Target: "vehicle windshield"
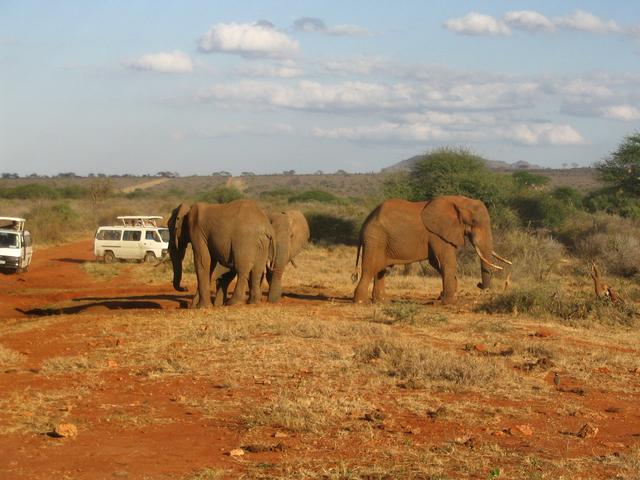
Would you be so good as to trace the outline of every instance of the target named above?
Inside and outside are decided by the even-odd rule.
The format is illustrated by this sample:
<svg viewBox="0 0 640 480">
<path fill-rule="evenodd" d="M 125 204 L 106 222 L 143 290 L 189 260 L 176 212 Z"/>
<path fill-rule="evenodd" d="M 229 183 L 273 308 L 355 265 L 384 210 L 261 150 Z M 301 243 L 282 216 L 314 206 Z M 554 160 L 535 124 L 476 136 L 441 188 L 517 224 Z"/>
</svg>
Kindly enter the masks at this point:
<svg viewBox="0 0 640 480">
<path fill-rule="evenodd" d="M 165 228 L 161 228 L 159 229 L 158 230 L 158 234 L 159 233 L 164 243 L 168 243 L 169 241 L 169 230 Z"/>
<path fill-rule="evenodd" d="M 5 232 L 0 232 L 0 248 L 19 248 L 19 235 L 15 233 Z"/>
</svg>

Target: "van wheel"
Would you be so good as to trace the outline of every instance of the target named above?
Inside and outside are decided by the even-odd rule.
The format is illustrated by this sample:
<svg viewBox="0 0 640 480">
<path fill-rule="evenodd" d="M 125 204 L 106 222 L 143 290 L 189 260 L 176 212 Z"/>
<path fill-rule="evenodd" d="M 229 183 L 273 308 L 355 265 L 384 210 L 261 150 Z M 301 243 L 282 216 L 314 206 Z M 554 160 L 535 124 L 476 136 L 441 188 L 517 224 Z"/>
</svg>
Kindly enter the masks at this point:
<svg viewBox="0 0 640 480">
<path fill-rule="evenodd" d="M 104 258 L 104 263 L 110 264 L 114 262 L 115 260 L 115 256 L 113 252 L 111 251 L 107 251 L 104 253 L 103 260 Z"/>
<path fill-rule="evenodd" d="M 146 252 L 145 256 L 143 261 L 146 263 L 151 263 L 155 261 L 156 259 L 156 254 L 155 256 L 154 252 Z"/>
</svg>

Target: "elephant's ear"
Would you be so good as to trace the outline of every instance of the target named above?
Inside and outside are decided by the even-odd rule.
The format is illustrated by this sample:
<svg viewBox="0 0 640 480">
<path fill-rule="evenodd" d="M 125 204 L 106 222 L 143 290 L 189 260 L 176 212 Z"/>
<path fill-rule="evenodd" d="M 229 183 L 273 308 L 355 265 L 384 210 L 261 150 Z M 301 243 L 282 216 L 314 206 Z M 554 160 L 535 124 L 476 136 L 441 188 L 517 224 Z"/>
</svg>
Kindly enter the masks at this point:
<svg viewBox="0 0 640 480">
<path fill-rule="evenodd" d="M 173 244 L 176 248 L 180 248 L 180 238 L 182 237 L 184 230 L 187 226 L 186 222 L 190 208 L 189 204 L 182 203 L 173 211 L 169 222 L 170 230 L 173 226 L 173 234 L 172 238 Z"/>
<path fill-rule="evenodd" d="M 445 197 L 438 197 L 427 204 L 421 214 L 423 223 L 427 229 L 457 247 L 464 245 L 465 224 L 469 225 L 472 220 L 471 212 L 466 209 L 459 207 L 456 203 L 454 197 Z"/>
</svg>

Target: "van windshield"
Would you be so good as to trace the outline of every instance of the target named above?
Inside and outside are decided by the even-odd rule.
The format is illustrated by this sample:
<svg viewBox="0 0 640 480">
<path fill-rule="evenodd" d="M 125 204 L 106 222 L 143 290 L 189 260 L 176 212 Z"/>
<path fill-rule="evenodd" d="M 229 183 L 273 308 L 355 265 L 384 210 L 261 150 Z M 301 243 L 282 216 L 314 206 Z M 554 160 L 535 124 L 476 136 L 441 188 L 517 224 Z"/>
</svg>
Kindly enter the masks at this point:
<svg viewBox="0 0 640 480">
<path fill-rule="evenodd" d="M 15 233 L 4 232 L 0 232 L 0 248 L 19 248 L 19 235 Z"/>
</svg>

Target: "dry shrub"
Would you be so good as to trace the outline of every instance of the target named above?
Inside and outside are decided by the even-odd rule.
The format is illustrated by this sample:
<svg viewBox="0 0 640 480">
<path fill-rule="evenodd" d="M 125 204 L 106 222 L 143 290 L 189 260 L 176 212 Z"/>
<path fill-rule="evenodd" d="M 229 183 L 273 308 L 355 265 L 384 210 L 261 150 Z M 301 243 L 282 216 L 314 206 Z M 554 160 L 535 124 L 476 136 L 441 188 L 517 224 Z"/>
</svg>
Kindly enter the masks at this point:
<svg viewBox="0 0 640 480">
<path fill-rule="evenodd" d="M 78 214 L 68 203 L 55 203 L 37 202 L 26 215 L 26 228 L 33 234 L 34 242 L 48 244 L 69 241 L 69 233 L 75 231 L 78 227 L 80 223 Z"/>
<path fill-rule="evenodd" d="M 513 262 L 512 267 L 506 266 L 505 271 L 511 271 L 514 278 L 532 278 L 538 281 L 546 279 L 556 268 L 565 254 L 565 250 L 562 244 L 557 241 L 548 233 L 543 231 L 508 230 L 503 232 L 495 232 L 494 237 L 494 248 L 497 253 Z M 466 276 L 480 276 L 480 261 L 473 247 L 467 245 L 460 253 L 458 260 L 460 274 Z M 496 263 L 503 265 L 500 261 Z"/>
<path fill-rule="evenodd" d="M 399 378 L 407 388 L 421 388 L 433 383 L 459 387 L 475 387 L 489 384 L 500 378 L 509 377 L 508 371 L 494 360 L 476 357 L 460 356 L 449 352 L 436 350 L 405 342 L 401 343 L 380 339 L 360 347 L 356 352 L 356 356 L 361 362 L 368 363 L 374 360 L 383 364 L 388 375 Z"/>
<path fill-rule="evenodd" d="M 640 272 L 640 228 L 637 222 L 613 215 L 599 214 L 589 219 L 569 225 L 562 233 L 563 240 L 570 245 L 576 255 L 589 261 L 593 261 L 604 268 L 608 273 L 625 277 L 632 277 Z"/>
<path fill-rule="evenodd" d="M 593 295 L 585 293 L 569 294 L 562 291 L 551 285 L 532 285 L 532 286 L 516 288 L 504 293 L 496 295 L 480 305 L 477 309 L 491 314 L 500 313 L 507 313 L 514 314 L 523 313 L 534 316 L 544 316 L 559 319 L 572 326 L 590 326 L 594 324 L 625 326 L 635 326 L 640 312 L 634 304 L 622 302 L 612 302 L 607 299 L 595 299 Z"/>
</svg>

